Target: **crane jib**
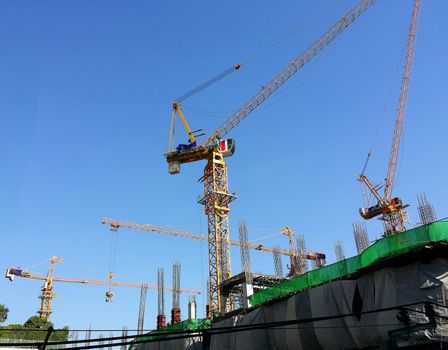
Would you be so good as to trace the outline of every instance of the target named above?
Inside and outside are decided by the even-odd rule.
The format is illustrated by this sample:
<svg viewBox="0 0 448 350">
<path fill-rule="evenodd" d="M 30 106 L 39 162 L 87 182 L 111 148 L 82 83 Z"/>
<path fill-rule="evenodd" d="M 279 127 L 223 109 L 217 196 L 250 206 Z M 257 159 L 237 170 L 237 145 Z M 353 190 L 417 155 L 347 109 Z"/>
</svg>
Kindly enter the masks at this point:
<svg viewBox="0 0 448 350">
<path fill-rule="evenodd" d="M 326 32 L 303 52 L 299 57 L 295 59 L 283 70 L 278 74 L 267 84 L 252 98 L 248 101 L 222 124 L 219 128 L 212 132 L 203 145 L 208 145 L 223 137 L 229 132 L 258 106 L 262 103 L 276 90 L 290 78 L 311 59 L 330 43 L 334 38 L 344 30 L 372 5 L 374 4 L 376 0 L 363 0 L 354 8 L 339 20 Z"/>
</svg>

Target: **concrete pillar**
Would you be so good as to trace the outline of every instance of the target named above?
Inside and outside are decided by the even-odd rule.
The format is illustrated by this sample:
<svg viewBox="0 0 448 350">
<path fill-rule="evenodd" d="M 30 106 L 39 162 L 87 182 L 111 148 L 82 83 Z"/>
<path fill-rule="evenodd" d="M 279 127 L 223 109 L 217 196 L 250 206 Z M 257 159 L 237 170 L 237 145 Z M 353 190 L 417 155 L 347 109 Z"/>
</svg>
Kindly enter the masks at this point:
<svg viewBox="0 0 448 350">
<path fill-rule="evenodd" d="M 196 301 L 193 300 L 188 303 L 188 318 L 189 320 L 196 319 L 197 317 L 197 308 Z"/>
<path fill-rule="evenodd" d="M 244 307 L 246 309 L 252 306 L 248 298 L 249 296 L 253 295 L 253 285 L 250 280 L 250 282 L 246 280 L 247 281 L 242 284 L 243 297 Z"/>
</svg>

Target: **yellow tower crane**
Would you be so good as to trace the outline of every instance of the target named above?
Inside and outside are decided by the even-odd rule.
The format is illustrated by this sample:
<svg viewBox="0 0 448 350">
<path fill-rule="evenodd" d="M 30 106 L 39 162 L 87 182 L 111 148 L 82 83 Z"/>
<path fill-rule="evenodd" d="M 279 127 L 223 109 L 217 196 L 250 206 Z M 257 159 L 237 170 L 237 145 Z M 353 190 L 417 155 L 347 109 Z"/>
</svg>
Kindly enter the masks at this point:
<svg viewBox="0 0 448 350">
<path fill-rule="evenodd" d="M 208 317 L 212 317 L 215 311 L 222 310 L 219 289 L 221 282 L 231 276 L 229 222 L 230 204 L 237 196 L 229 192 L 228 184 L 227 167 L 224 158 L 233 155 L 235 148 L 234 139 L 223 139 L 229 132 L 269 97 L 292 76 L 331 42 L 373 4 L 376 0 L 361 0 L 358 4 L 341 18 L 327 31 L 321 36 L 270 81 L 261 88 L 258 92 L 233 114 L 218 128 L 210 134 L 202 144 L 198 145 L 180 107 L 181 98 L 173 102 L 173 114 L 172 114 L 168 152 L 165 155 L 168 165 L 170 174 L 179 174 L 181 164 L 203 160 L 207 161 L 202 178 L 204 185 L 204 194 L 197 203 L 204 204 L 208 225 L 208 253 L 210 288 L 209 313 Z M 176 114 L 180 117 L 187 133 L 189 140 L 189 144 L 181 144 L 174 149 L 174 129 Z M 233 307 L 231 297 L 225 308 L 230 311 Z M 202 85 L 187 95 L 189 96 L 202 89 Z M 233 69 L 239 69 L 238 64 Z"/>
<path fill-rule="evenodd" d="M 404 210 L 408 205 L 404 204 L 401 198 L 397 197 L 393 197 L 393 190 L 400 146 L 409 88 L 412 68 L 415 53 L 415 49 L 418 27 L 418 22 L 422 0 L 414 0 L 411 22 L 408 35 L 407 48 L 402 78 L 399 101 L 396 116 L 394 132 L 387 174 L 385 180 L 383 197 L 378 191 L 380 186 L 374 186 L 364 173 L 370 156 L 370 151 L 367 160 L 361 173 L 359 179 L 373 195 L 377 201 L 376 205 L 359 209 L 360 215 L 367 220 L 379 216 L 384 224 L 384 235 L 389 236 L 405 230 L 404 220 L 405 222 Z"/>
<path fill-rule="evenodd" d="M 198 145 L 177 101 L 173 102 L 173 111 L 170 136 L 169 149 L 165 155 L 169 166 L 170 175 L 179 173 L 181 164 L 203 160 L 207 161 L 202 179 L 204 184 L 204 194 L 198 202 L 204 205 L 208 221 L 208 245 L 210 292 L 209 308 L 211 317 L 214 311 L 222 309 L 219 290 L 220 283 L 231 276 L 229 224 L 228 216 L 230 209 L 230 203 L 236 198 L 235 194 L 230 193 L 228 187 L 227 166 L 223 158 L 233 155 L 235 148 L 234 139 L 223 140 L 222 138 L 278 89 L 282 85 L 352 23 L 376 1 L 374 0 L 362 0 L 299 56 L 295 59 L 283 70 L 278 74 L 254 96 L 224 122 L 224 124 L 211 133 L 203 144 Z M 190 143 L 186 145 L 180 145 L 174 150 L 174 130 L 175 118 L 178 113 L 185 127 Z M 232 309 L 231 303 L 226 309 Z"/>
<path fill-rule="evenodd" d="M 303 265 L 301 259 L 302 261 L 302 256 L 297 253 L 297 251 L 294 240 L 294 234 L 290 227 L 286 226 L 286 227 L 282 228 L 280 232 L 284 235 L 288 237 L 288 239 L 290 247 L 291 254 L 290 259 L 290 275 L 293 276 L 303 273 L 303 271 L 299 271 Z"/>
<path fill-rule="evenodd" d="M 53 292 L 53 282 L 54 278 L 53 277 L 54 265 L 56 262 L 63 263 L 63 259 L 56 256 L 51 256 L 50 261 L 49 268 L 46 277 L 38 278 L 40 279 L 45 281 L 45 282 L 42 288 L 42 292 L 39 297 L 41 300 L 41 305 L 40 309 L 38 313 L 40 318 L 48 320 L 51 312 L 51 304 L 52 300 L 55 295 Z M 7 269 L 6 277 L 13 281 L 14 272 L 18 270 L 13 269 Z M 28 278 L 37 278 L 37 276 L 30 275 L 26 274 Z"/>
<path fill-rule="evenodd" d="M 40 318 L 48 320 L 52 312 L 51 307 L 52 300 L 57 295 L 53 293 L 53 282 L 58 282 L 73 283 L 91 285 L 98 285 L 112 287 L 110 286 L 129 288 L 140 288 L 145 287 L 151 290 L 158 290 L 158 286 L 145 283 L 125 283 L 113 281 L 107 281 L 92 279 L 81 279 L 73 278 L 53 277 L 54 262 L 58 262 L 62 263 L 63 259 L 56 256 L 50 257 L 50 266 L 46 277 L 33 274 L 26 270 L 16 267 L 18 268 L 11 267 L 6 270 L 6 277 L 11 281 L 13 281 L 15 277 L 20 277 L 45 281 L 43 286 L 41 295 L 39 297 L 41 300 L 41 306 L 38 312 Z M 195 289 L 180 289 L 179 292 L 183 293 L 200 294 L 200 291 Z M 113 297 L 113 292 L 109 291 L 106 294 L 106 301 L 112 301 Z M 169 287 L 163 287 L 167 291 L 173 291 L 173 288 Z"/>
<path fill-rule="evenodd" d="M 248 242 L 244 243 L 249 249 L 254 250 L 272 253 L 278 253 L 290 257 L 291 263 L 291 267 L 290 276 L 301 274 L 300 267 L 303 264 L 297 265 L 302 259 L 306 259 L 316 261 L 317 265 L 321 266 L 325 264 L 326 256 L 323 252 L 310 252 L 299 254 L 294 244 L 294 233 L 288 226 L 280 230 L 280 234 L 287 234 L 289 241 L 290 249 L 286 250 Z M 179 230 L 173 228 L 150 224 L 141 224 L 121 221 L 109 218 L 104 218 L 101 224 L 107 224 L 112 231 L 116 231 L 120 228 L 126 228 L 134 230 L 142 231 L 174 236 L 204 241 L 209 240 L 206 235 Z M 241 247 L 241 242 L 233 240 L 230 240 L 230 246 Z"/>
</svg>

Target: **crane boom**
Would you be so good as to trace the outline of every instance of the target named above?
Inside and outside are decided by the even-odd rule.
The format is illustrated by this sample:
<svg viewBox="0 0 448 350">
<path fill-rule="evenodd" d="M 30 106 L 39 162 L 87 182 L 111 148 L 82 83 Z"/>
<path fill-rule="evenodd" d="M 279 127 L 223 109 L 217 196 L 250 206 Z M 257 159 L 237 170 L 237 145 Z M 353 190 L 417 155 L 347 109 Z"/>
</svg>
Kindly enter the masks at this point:
<svg viewBox="0 0 448 350">
<path fill-rule="evenodd" d="M 384 198 L 379 194 L 376 187 L 371 184 L 369 180 L 364 174 L 365 166 L 359 178 L 378 201 L 376 205 L 366 208 L 359 208 L 360 215 L 367 220 L 379 216 L 383 222 L 385 230 L 384 235 L 388 236 L 405 230 L 405 212 L 403 211 L 408 205 L 404 204 L 401 198 L 397 197 L 393 198 L 393 191 L 400 146 L 402 136 L 404 119 L 405 115 L 413 63 L 414 58 L 419 18 L 422 0 L 414 0 L 410 27 L 408 34 L 407 47 L 405 60 L 402 77 L 399 100 L 396 114 L 393 138 L 384 190 Z"/>
<path fill-rule="evenodd" d="M 415 54 L 415 50 L 418 27 L 418 18 L 419 18 L 422 0 L 415 0 L 413 8 L 411 24 L 409 31 L 406 55 L 401 84 L 399 101 L 397 109 L 394 133 L 386 179 L 384 193 L 386 201 L 392 199 L 392 193 L 395 181 L 395 177 L 401 140 L 402 137 L 403 125 L 406 109 L 412 69 Z"/>
<path fill-rule="evenodd" d="M 111 230 L 117 230 L 121 227 L 140 231 L 157 233 L 169 235 L 204 241 L 209 240 L 206 235 L 184 231 L 162 226 L 149 224 L 139 224 L 131 222 L 126 222 L 108 218 L 102 219 L 102 224 L 106 224 L 110 226 Z M 249 243 L 245 243 L 249 249 L 273 253 L 277 253 L 294 258 L 297 254 L 295 247 L 293 245 L 293 249 L 289 250 L 271 247 L 260 244 L 256 244 L 247 242 Z M 325 259 L 324 253 L 310 252 L 300 256 L 305 259 L 312 260 L 322 259 L 322 255 Z M 238 241 L 230 240 L 230 246 L 240 247 L 241 243 Z"/>
<path fill-rule="evenodd" d="M 122 287 L 129 288 L 140 288 L 143 286 L 151 290 L 157 290 L 159 286 L 155 285 L 146 283 L 126 283 L 120 282 L 99 280 L 93 279 L 81 279 L 69 278 L 55 277 L 53 281 L 62 282 L 74 283 L 95 285 L 110 286 Z M 195 289 L 187 289 L 183 288 L 176 291 L 183 293 L 200 294 L 201 292 Z M 175 290 L 171 287 L 164 287 L 164 291 L 172 291 Z"/>
<path fill-rule="evenodd" d="M 52 301 L 55 295 L 53 292 L 53 282 L 77 283 L 81 284 L 122 287 L 129 288 L 140 288 L 145 287 L 152 290 L 158 290 L 158 286 L 145 283 L 126 283 L 111 281 L 107 281 L 92 279 L 81 279 L 73 278 L 53 277 L 54 262 L 63 262 L 62 258 L 54 256 L 50 260 L 50 265 L 48 271 L 47 276 L 41 276 L 33 274 L 20 268 L 9 267 L 6 272 L 6 277 L 11 281 L 13 281 L 15 277 L 19 277 L 38 280 L 45 281 L 39 298 L 41 299 L 41 306 L 39 312 L 39 317 L 48 320 L 52 312 L 51 307 Z M 190 289 L 176 289 L 176 291 L 183 293 L 200 294 L 200 290 Z M 113 297 L 113 293 L 109 290 L 106 294 L 106 301 L 111 301 Z M 173 291 L 173 288 L 169 287 L 164 287 L 164 290 L 169 291 Z"/>
<path fill-rule="evenodd" d="M 50 277 L 55 282 L 75 283 L 86 284 L 90 284 L 102 286 L 108 286 L 130 288 L 140 288 L 143 286 L 148 289 L 155 290 L 159 289 L 157 285 L 146 283 L 127 283 L 111 281 L 105 281 L 93 279 L 77 278 L 70 278 L 62 277 L 56 276 L 58 277 Z M 21 277 L 33 279 L 43 281 L 47 281 L 49 277 L 34 275 L 27 271 L 17 268 L 11 267 L 6 270 L 6 277 L 11 280 L 15 277 Z M 196 289 L 182 288 L 177 290 L 182 293 L 201 294 L 201 291 Z M 165 285 L 164 290 L 171 293 L 174 289 L 171 287 L 166 287 Z"/>
<path fill-rule="evenodd" d="M 127 283 L 112 281 L 108 281 L 93 279 L 89 279 L 67 278 L 56 276 L 58 277 L 51 277 L 53 282 L 58 282 L 73 283 L 94 285 L 109 286 L 121 287 L 130 288 L 140 288 L 144 286 L 148 289 L 153 290 L 157 290 L 159 286 L 155 285 L 146 283 Z M 20 277 L 39 280 L 46 281 L 48 280 L 48 277 L 36 275 L 32 274 L 27 271 L 23 270 L 19 268 L 13 268 L 11 267 L 7 269 L 6 276 L 7 278 L 12 279 L 14 275 L 14 277 Z M 201 294 L 200 290 L 194 289 L 186 289 L 185 288 L 177 290 L 182 293 Z M 164 286 L 164 291 L 172 291 L 175 290 L 171 287 Z"/>
<path fill-rule="evenodd" d="M 279 73 L 268 83 L 264 86 L 249 100 L 231 116 L 219 127 L 213 132 L 210 135 L 204 143 L 204 145 L 208 145 L 221 138 L 227 134 L 256 108 L 262 103 L 309 61 L 331 42 L 373 4 L 377 0 L 365 0 L 362 1 L 334 24 L 331 28 L 320 37 L 312 44 L 299 56 L 295 59 L 284 69 Z"/>
</svg>

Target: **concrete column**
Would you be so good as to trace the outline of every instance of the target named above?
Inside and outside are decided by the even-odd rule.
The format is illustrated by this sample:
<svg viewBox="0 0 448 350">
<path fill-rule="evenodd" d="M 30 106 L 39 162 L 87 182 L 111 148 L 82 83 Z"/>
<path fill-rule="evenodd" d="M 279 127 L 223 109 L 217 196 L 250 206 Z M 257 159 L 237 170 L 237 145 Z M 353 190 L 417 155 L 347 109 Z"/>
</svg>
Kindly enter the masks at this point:
<svg viewBox="0 0 448 350">
<path fill-rule="evenodd" d="M 249 296 L 253 295 L 253 284 L 250 282 L 246 280 L 247 281 L 242 284 L 243 297 L 244 303 L 244 308 L 246 308 L 246 309 L 252 306 L 248 298 Z"/>
</svg>

